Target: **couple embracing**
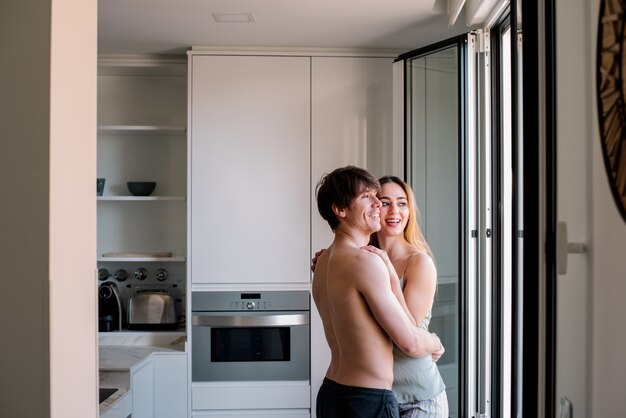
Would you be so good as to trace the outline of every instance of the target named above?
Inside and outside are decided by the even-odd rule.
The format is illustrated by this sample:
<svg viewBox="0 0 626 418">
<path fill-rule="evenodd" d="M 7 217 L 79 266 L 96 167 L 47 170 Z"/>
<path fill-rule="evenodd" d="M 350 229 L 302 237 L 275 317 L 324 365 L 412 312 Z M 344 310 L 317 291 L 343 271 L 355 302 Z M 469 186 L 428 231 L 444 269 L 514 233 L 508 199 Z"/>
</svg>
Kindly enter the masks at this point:
<svg viewBox="0 0 626 418">
<path fill-rule="evenodd" d="M 416 418 L 421 417 L 439 418 L 449 416 L 445 388 L 435 362 L 445 353 L 439 337 L 427 331 L 436 285 L 436 271 L 430 250 L 420 232 L 414 198 L 408 185 L 396 177 L 385 177 L 378 181 L 365 170 L 352 166 L 337 169 L 321 178 L 316 191 L 318 210 L 334 232 L 334 240 L 328 249 L 317 253 L 313 261 L 314 275 L 312 287 L 313 297 L 323 322 L 325 336 L 331 352 L 331 362 L 317 397 L 317 418 L 388 417 Z"/>
</svg>

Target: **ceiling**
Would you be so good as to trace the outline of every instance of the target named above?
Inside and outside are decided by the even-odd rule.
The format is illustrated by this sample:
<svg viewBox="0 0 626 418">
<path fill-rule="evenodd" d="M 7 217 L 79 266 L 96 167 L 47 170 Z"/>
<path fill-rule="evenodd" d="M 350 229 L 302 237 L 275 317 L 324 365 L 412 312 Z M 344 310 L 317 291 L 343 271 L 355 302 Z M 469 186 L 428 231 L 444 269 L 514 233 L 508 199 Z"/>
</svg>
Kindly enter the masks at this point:
<svg viewBox="0 0 626 418">
<path fill-rule="evenodd" d="M 272 48 L 347 48 L 392 50 L 406 52 L 468 31 L 462 15 L 453 28 L 448 29 L 448 15 L 439 10 L 445 10 L 446 0 L 98 0 L 98 46 L 100 54 L 182 54 L 192 46 Z M 252 14 L 254 23 L 216 23 L 214 13 L 224 14 L 226 19 L 237 18 L 232 14 Z"/>
</svg>

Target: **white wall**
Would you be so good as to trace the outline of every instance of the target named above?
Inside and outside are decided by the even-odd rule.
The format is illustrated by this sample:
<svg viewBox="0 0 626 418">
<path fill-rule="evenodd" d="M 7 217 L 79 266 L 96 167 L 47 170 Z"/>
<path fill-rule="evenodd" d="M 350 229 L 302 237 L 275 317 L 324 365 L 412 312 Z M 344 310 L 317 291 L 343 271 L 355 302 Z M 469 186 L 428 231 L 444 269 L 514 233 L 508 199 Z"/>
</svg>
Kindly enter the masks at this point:
<svg viewBox="0 0 626 418">
<path fill-rule="evenodd" d="M 597 114 L 595 86 L 595 70 L 597 27 L 600 0 L 594 0 L 587 5 L 586 15 L 588 24 L 583 28 L 589 33 L 590 47 L 587 59 L 591 67 L 590 76 L 585 84 L 593 89 L 589 115 L 591 122 L 590 140 L 592 145 L 590 158 L 591 172 L 590 186 L 591 190 L 591 268 L 592 276 L 591 295 L 591 330 L 591 394 L 592 404 L 589 417 L 624 417 L 624 376 L 626 376 L 626 361 L 624 357 L 624 347 L 626 347 L 626 304 L 624 300 L 626 293 L 626 222 L 620 217 L 611 194 L 601 152 Z M 578 0 L 585 4 L 585 0 Z"/>
<path fill-rule="evenodd" d="M 97 45 L 96 24 L 97 2 L 93 0 L 82 1 L 60 0 L 43 2 L 31 0 L 6 0 L 0 4 L 0 45 L 3 55 L 0 72 L 0 189 L 2 196 L 0 215 L 0 259 L 3 301 L 0 305 L 3 328 L 0 417 L 97 417 L 97 371 L 95 267 L 95 207 L 94 188 L 95 170 L 96 62 Z"/>
<path fill-rule="evenodd" d="M 589 158 L 592 143 L 590 134 L 591 128 L 590 116 L 595 113 L 591 101 L 591 87 L 587 81 L 591 68 L 588 58 L 590 47 L 590 37 L 586 30 L 572 30 L 572 28 L 586 28 L 586 0 L 556 0 L 558 13 L 556 25 L 557 49 L 557 168 L 558 172 L 557 207 L 558 220 L 567 222 L 569 242 L 589 243 L 591 206 L 589 182 L 591 165 Z M 591 388 L 589 384 L 590 320 L 591 288 L 592 282 L 588 255 L 569 254 L 567 274 L 557 276 L 557 324 L 556 416 L 560 416 L 559 406 L 561 398 L 567 398 L 572 404 L 574 417 L 587 417 L 590 404 L 588 393 Z"/>
<path fill-rule="evenodd" d="M 50 64 L 49 211 L 50 226 L 49 245 L 50 354 L 50 376 L 51 418 L 81 418 L 98 416 L 97 384 L 98 380 L 96 262 L 96 202 L 94 188 L 96 173 L 97 77 L 97 0 L 54 0 L 52 4 Z"/>
<path fill-rule="evenodd" d="M 587 256 L 569 255 L 568 276 L 561 276 L 558 283 L 559 303 L 558 341 L 561 345 L 558 352 L 558 396 L 566 396 L 574 401 L 574 417 L 623 417 L 623 378 L 626 374 L 626 362 L 623 357 L 623 349 L 626 345 L 626 304 L 623 299 L 626 294 L 626 224 L 620 216 L 612 198 L 602 159 L 597 118 L 595 82 L 596 43 L 600 0 L 557 0 L 557 90 L 559 174 L 559 219 L 568 221 L 570 242 L 586 242 L 589 247 Z"/>
</svg>

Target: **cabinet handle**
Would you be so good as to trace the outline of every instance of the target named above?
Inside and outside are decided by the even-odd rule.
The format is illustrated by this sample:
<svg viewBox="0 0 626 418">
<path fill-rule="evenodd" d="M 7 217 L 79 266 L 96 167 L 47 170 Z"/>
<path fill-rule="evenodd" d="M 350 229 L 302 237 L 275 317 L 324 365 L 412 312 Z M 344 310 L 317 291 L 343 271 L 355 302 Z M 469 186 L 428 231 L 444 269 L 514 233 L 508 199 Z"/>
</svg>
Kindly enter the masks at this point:
<svg viewBox="0 0 626 418">
<path fill-rule="evenodd" d="M 240 316 L 238 315 L 192 315 L 192 325 L 197 326 L 221 326 L 244 327 L 282 326 L 286 326 L 305 325 L 309 324 L 309 313 L 304 314 L 270 315 Z"/>
</svg>

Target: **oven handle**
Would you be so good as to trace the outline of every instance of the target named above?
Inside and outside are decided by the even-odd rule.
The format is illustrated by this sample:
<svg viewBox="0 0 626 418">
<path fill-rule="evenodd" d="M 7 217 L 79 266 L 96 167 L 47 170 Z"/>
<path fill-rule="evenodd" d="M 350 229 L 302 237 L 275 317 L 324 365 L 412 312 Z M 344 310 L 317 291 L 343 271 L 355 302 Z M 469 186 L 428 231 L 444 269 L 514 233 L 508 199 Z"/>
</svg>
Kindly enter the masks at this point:
<svg viewBox="0 0 626 418">
<path fill-rule="evenodd" d="M 288 314 L 258 315 L 252 316 L 230 315 L 225 316 L 219 315 L 192 315 L 192 326 L 208 326 L 231 327 L 256 327 L 279 326 L 290 326 L 305 325 L 309 324 L 309 313 L 301 314 Z"/>
</svg>

